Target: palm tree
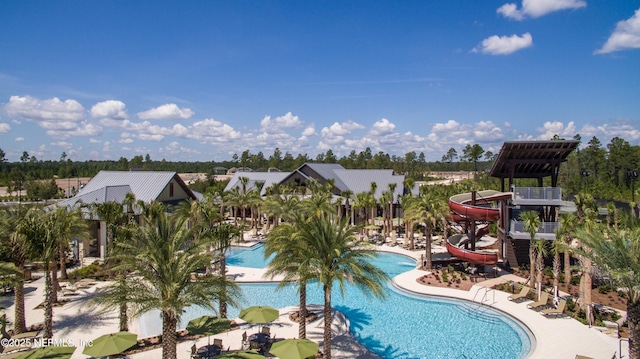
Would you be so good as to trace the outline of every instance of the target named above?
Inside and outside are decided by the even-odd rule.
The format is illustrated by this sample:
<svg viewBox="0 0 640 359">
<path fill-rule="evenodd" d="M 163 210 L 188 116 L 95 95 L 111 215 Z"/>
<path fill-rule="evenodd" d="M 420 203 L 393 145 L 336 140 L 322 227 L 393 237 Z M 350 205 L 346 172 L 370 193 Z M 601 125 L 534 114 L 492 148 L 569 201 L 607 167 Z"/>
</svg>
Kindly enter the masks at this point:
<svg viewBox="0 0 640 359">
<path fill-rule="evenodd" d="M 389 183 L 388 186 L 388 191 L 390 194 L 390 199 L 388 203 L 389 207 L 388 218 L 389 224 L 389 228 L 387 232 L 387 236 L 391 233 L 389 232 L 393 230 L 393 226 L 394 210 L 393 212 L 394 204 L 394 194 L 397 187 L 397 183 Z"/>
<path fill-rule="evenodd" d="M 26 238 L 27 250 L 31 257 L 40 259 L 43 263 L 45 272 L 44 325 L 44 329 L 43 338 L 52 338 L 54 291 L 57 289 L 53 288 L 51 263 L 54 262 L 57 253 L 55 227 L 57 216 L 55 211 L 46 213 L 41 209 L 37 208 L 32 208 L 27 213 L 18 227 L 18 233 Z"/>
<path fill-rule="evenodd" d="M 448 211 L 448 207 L 442 198 L 425 186 L 420 190 L 420 196 L 413 200 L 407 210 L 407 215 L 413 222 L 420 223 L 424 223 L 426 242 L 426 250 L 425 252 L 426 266 L 427 270 L 432 268 L 432 256 L 431 245 L 433 232 L 437 224 Z"/>
<path fill-rule="evenodd" d="M 158 211 L 150 211 L 152 216 L 144 218 L 145 225 L 128 241 L 120 241 L 116 243 L 119 263 L 115 270 L 129 271 L 140 279 L 133 282 L 131 303 L 134 316 L 156 309 L 161 310 L 162 324 L 162 359 L 176 359 L 177 355 L 176 351 L 177 339 L 176 328 L 184 309 L 191 305 L 196 305 L 216 311 L 212 303 L 224 297 L 233 305 L 238 295 L 238 287 L 224 276 L 218 275 L 191 277 L 191 273 L 195 272 L 207 266 L 214 257 L 205 251 L 208 241 L 204 239 L 194 239 L 191 231 L 185 225 L 185 219 L 176 217 L 169 218 L 165 215 L 158 215 Z M 222 294 L 223 288 L 228 292 Z"/>
<path fill-rule="evenodd" d="M 562 240 L 556 238 L 552 243 L 551 247 L 551 251 L 553 254 L 553 268 L 552 270 L 554 278 L 553 284 L 554 288 L 554 298 L 558 298 L 558 293 L 560 270 L 560 254 L 564 251 L 563 246 Z"/>
<path fill-rule="evenodd" d="M 595 231 L 584 228 L 579 229 L 577 235 L 580 239 L 582 247 L 572 249 L 579 255 L 588 258 L 600 268 L 609 274 L 616 286 L 621 288 L 627 300 L 627 318 L 629 329 L 629 354 L 631 359 L 640 359 L 640 275 L 640 229 L 636 228 L 629 229 L 613 229 L 606 231 Z"/>
<path fill-rule="evenodd" d="M 210 240 L 219 257 L 220 269 L 219 275 L 224 277 L 226 274 L 226 252 L 231 246 L 233 241 L 239 241 L 240 232 L 238 228 L 228 223 L 221 223 L 211 229 L 210 235 Z M 226 291 L 224 287 L 225 282 L 222 282 L 223 287 L 221 291 L 221 295 L 219 299 L 219 313 L 220 317 L 225 318 L 227 317 L 227 302 Z"/>
<path fill-rule="evenodd" d="M 556 239 L 563 238 L 565 246 L 570 245 L 573 239 L 573 235 L 576 229 L 578 223 L 578 219 L 576 215 L 572 213 L 569 213 L 560 215 L 560 227 L 557 227 L 562 235 L 557 234 Z M 571 265 L 570 261 L 571 257 L 571 251 L 563 248 L 564 254 L 564 262 L 563 260 L 564 269 L 565 283 L 569 283 L 571 278 Z"/>
<path fill-rule="evenodd" d="M 24 273 L 22 272 L 27 259 L 27 247 L 26 238 L 18 232 L 19 226 L 27 212 L 27 208 L 23 206 L 14 206 L 5 208 L 0 214 L 0 244 L 3 250 L 7 255 L 8 259 L 21 271 L 16 274 L 14 283 L 14 334 L 18 334 L 26 331 L 25 308 L 24 285 Z"/>
<path fill-rule="evenodd" d="M 540 297 L 542 287 L 542 283 L 544 267 L 544 258 L 547 253 L 547 243 L 545 239 L 539 239 L 535 241 L 536 263 L 535 261 L 536 271 L 536 279 L 538 291 Z"/>
<path fill-rule="evenodd" d="M 304 240 L 298 238 L 298 222 L 294 221 L 285 223 L 277 227 L 267 235 L 267 239 L 265 243 L 265 257 L 274 256 L 268 266 L 265 276 L 273 277 L 279 275 L 284 276 L 283 280 L 279 282 L 278 289 L 280 289 L 291 283 L 297 283 L 299 294 L 299 309 L 298 313 L 299 325 L 299 338 L 306 338 L 306 318 L 308 313 L 306 303 L 307 292 L 306 289 L 307 283 L 312 277 L 309 266 L 309 258 L 305 257 L 306 251 L 299 247 L 305 244 Z"/>
<path fill-rule="evenodd" d="M 540 224 L 540 218 L 538 212 L 534 211 L 526 211 L 520 213 L 520 220 L 524 222 L 524 229 L 529 233 L 530 237 L 529 255 L 530 263 L 530 267 L 529 282 L 532 286 L 535 281 L 535 273 L 536 251 L 535 240 Z M 539 296 L 542 288 L 538 288 Z"/>
<path fill-rule="evenodd" d="M 334 284 L 338 285 L 343 295 L 346 282 L 353 283 L 366 295 L 381 297 L 385 294 L 383 285 L 389 278 L 384 272 L 368 261 L 376 256 L 376 252 L 361 246 L 354 246 L 356 239 L 356 229 L 350 226 L 345 218 L 333 220 L 325 214 L 320 216 L 313 216 L 306 221 L 299 221 L 298 239 L 304 240 L 304 244 L 299 246 L 303 256 L 307 258 L 310 271 L 322 286 L 324 295 L 324 358 L 331 359 L 331 327 L 332 323 L 331 298 Z"/>
<path fill-rule="evenodd" d="M 117 227 L 121 225 L 123 221 L 123 217 L 125 214 L 123 210 L 123 205 L 114 201 L 109 201 L 102 203 L 98 203 L 93 206 L 95 213 L 100 220 L 104 222 L 106 227 L 106 241 L 107 245 L 106 249 L 106 253 L 101 253 L 106 259 L 109 255 L 109 250 L 112 246 L 114 241 L 116 240 L 115 235 Z"/>
<path fill-rule="evenodd" d="M 345 199 L 344 204 L 345 202 L 345 212 L 346 212 L 345 216 L 352 218 L 353 216 L 351 215 L 350 206 L 350 201 L 352 198 L 354 193 L 350 190 L 346 190 L 341 192 L 341 196 Z M 353 220 L 351 220 L 351 224 L 353 225 Z"/>
<path fill-rule="evenodd" d="M 135 284 L 136 278 L 129 275 L 128 271 L 120 270 L 114 282 L 100 291 L 91 299 L 93 303 L 107 310 L 118 309 L 119 313 L 119 331 L 128 331 L 129 313 L 129 303 L 133 297 L 133 293 L 137 288 Z M 139 228 L 137 223 L 129 222 L 122 226 L 116 227 L 116 236 L 120 242 L 130 241 Z M 118 251 L 122 248 L 115 243 L 112 247 L 113 256 L 108 259 L 110 266 L 118 262 Z"/>
<path fill-rule="evenodd" d="M 61 279 L 67 279 L 68 277 L 66 269 L 66 255 L 69 248 L 70 241 L 75 238 L 82 239 L 89 237 L 89 229 L 87 221 L 84 219 L 80 208 L 73 209 L 69 209 L 65 207 L 58 207 L 56 210 L 56 235 L 59 259 L 61 276 Z"/>
</svg>

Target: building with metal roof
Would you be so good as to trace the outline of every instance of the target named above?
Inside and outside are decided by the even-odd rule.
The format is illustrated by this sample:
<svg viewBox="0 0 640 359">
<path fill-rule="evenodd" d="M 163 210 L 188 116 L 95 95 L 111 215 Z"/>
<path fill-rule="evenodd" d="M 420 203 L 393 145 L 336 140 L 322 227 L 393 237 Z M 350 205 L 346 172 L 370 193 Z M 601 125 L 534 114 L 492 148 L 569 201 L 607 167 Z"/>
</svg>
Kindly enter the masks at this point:
<svg viewBox="0 0 640 359">
<path fill-rule="evenodd" d="M 56 205 L 67 207 L 85 206 L 90 213 L 92 205 L 97 205 L 109 202 L 124 203 L 127 195 L 132 194 L 136 201 L 147 203 L 155 201 L 170 205 L 176 205 L 183 201 L 198 199 L 198 194 L 192 191 L 179 176 L 176 172 L 142 171 L 101 171 L 96 175 L 73 197 L 61 201 Z M 104 258 L 107 244 L 106 223 L 92 212 L 89 216 L 91 238 L 78 243 L 80 256 Z M 134 214 L 138 214 L 139 209 L 134 208 Z"/>
<path fill-rule="evenodd" d="M 333 186 L 330 192 L 339 197 L 344 191 L 350 191 L 354 194 L 370 191 L 372 183 L 376 183 L 376 190 L 373 196 L 377 199 L 381 198 L 383 193 L 388 190 L 390 184 L 396 184 L 392 198 L 396 199 L 404 193 L 404 175 L 395 175 L 391 169 L 346 169 L 339 164 L 317 163 L 306 163 L 291 172 L 248 172 L 236 173 L 226 186 L 225 192 L 241 185 L 240 178 L 244 177 L 248 178 L 246 189 L 259 189 L 261 196 L 266 196 L 265 189 L 274 184 L 279 184 L 283 185 L 292 184 L 298 187 L 306 187 L 308 181 L 315 181 L 322 186 L 332 180 Z"/>
</svg>

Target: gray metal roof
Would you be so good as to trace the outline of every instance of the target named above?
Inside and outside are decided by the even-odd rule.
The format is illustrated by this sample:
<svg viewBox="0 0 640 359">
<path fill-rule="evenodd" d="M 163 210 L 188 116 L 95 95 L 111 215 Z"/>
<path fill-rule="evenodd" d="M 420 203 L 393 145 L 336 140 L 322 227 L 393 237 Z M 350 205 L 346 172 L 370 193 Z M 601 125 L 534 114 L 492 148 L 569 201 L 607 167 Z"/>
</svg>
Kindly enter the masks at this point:
<svg viewBox="0 0 640 359">
<path fill-rule="evenodd" d="M 393 196 L 395 202 L 403 193 L 403 189 L 404 175 L 394 175 L 393 170 L 387 169 L 382 170 L 370 169 L 353 169 L 351 170 L 343 169 L 341 170 L 335 170 L 335 173 L 339 178 L 353 193 L 355 195 L 362 192 L 368 192 L 371 187 L 371 183 L 374 182 L 377 184 L 376 190 L 373 196 L 377 199 L 381 198 L 383 192 L 388 191 L 390 183 L 395 183 L 396 187 Z"/>
<path fill-rule="evenodd" d="M 241 187 L 240 178 L 245 177 L 249 179 L 247 186 L 247 190 L 251 189 L 256 188 L 258 184 L 262 184 L 260 196 L 265 196 L 265 192 L 268 187 L 275 183 L 279 183 L 291 173 L 289 172 L 236 172 L 230 180 L 224 190 L 228 191 L 236 187 Z"/>
<path fill-rule="evenodd" d="M 113 198 L 117 202 L 121 203 L 126 193 L 134 193 L 136 201 L 140 200 L 149 203 L 157 199 L 167 185 L 175 178 L 178 184 L 193 198 L 196 198 L 191 191 L 175 172 L 145 171 L 100 171 L 97 175 L 92 178 L 78 193 L 75 197 L 69 200 L 76 199 L 71 204 L 81 198 L 85 199 L 84 203 L 93 203 L 89 199 L 93 198 L 109 201 Z"/>
</svg>

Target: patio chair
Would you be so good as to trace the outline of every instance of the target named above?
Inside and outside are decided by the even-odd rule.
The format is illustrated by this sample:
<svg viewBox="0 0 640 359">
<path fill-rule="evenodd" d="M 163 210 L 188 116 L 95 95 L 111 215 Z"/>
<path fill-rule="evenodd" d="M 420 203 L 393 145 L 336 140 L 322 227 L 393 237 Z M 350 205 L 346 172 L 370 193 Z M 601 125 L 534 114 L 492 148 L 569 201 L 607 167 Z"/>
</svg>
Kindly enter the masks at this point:
<svg viewBox="0 0 640 359">
<path fill-rule="evenodd" d="M 242 335 L 242 341 L 241 346 L 242 350 L 245 350 L 250 348 L 250 344 L 248 338 L 246 330 Z"/>
<path fill-rule="evenodd" d="M 214 338 L 213 346 L 214 345 L 219 347 L 222 348 L 222 339 L 218 339 Z"/>
<path fill-rule="evenodd" d="M 528 294 L 531 289 L 530 287 L 526 286 L 523 285 L 521 290 L 519 293 L 510 295 L 507 299 L 511 301 L 514 301 L 526 298 Z"/>
<path fill-rule="evenodd" d="M 268 327 L 264 326 L 266 327 L 262 327 L 261 333 L 270 336 L 271 332 L 270 334 L 270 327 Z"/>
<path fill-rule="evenodd" d="M 528 304 L 527 303 L 527 308 L 531 309 L 535 309 L 540 308 L 547 305 L 547 304 L 549 297 L 549 293 L 542 291 L 539 300 L 535 302 Z"/>
<path fill-rule="evenodd" d="M 543 309 L 540 313 L 543 315 L 548 316 L 552 316 L 554 317 L 563 315 L 566 304 L 566 300 L 564 299 L 560 299 L 556 308 Z"/>
</svg>

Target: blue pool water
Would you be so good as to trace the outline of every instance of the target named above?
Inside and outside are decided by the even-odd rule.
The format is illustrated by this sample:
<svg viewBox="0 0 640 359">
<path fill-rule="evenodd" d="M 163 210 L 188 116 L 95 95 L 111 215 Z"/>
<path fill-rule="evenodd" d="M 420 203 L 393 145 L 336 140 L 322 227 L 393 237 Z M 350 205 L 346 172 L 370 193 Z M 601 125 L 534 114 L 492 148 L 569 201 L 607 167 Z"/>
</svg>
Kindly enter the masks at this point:
<svg viewBox="0 0 640 359">
<path fill-rule="evenodd" d="M 271 260 L 272 256 L 266 259 L 264 257 L 264 245 L 262 244 L 249 248 L 233 247 L 227 251 L 226 265 L 254 268 L 265 268 Z"/>
<path fill-rule="evenodd" d="M 343 312 L 351 321 L 351 331 L 358 340 L 373 352 L 390 359 L 403 358 L 524 358 L 531 349 L 530 339 L 525 331 L 511 319 L 491 309 L 467 302 L 403 293 L 388 287 L 386 299 L 380 300 L 367 297 L 356 288 L 348 286 L 343 297 L 339 294 L 339 289 L 335 287 L 332 301 L 333 307 Z M 268 305 L 278 308 L 297 305 L 299 297 L 295 286 L 289 286 L 276 291 L 276 284 L 270 283 L 241 284 L 244 299 L 241 306 Z M 380 253 L 374 262 L 392 277 L 415 267 L 414 260 L 398 254 Z M 144 315 L 140 323 L 142 336 L 156 334 L 145 330 L 160 330 L 159 314 Z M 315 282 L 307 287 L 308 304 L 321 304 L 323 300 L 322 288 Z M 183 328 L 190 319 L 210 313 L 200 308 L 190 308 L 183 316 Z M 239 308 L 229 308 L 229 318 L 238 317 Z"/>
</svg>

